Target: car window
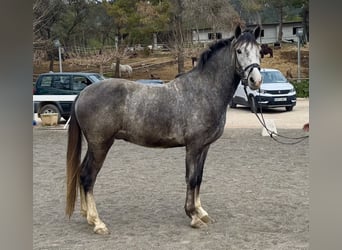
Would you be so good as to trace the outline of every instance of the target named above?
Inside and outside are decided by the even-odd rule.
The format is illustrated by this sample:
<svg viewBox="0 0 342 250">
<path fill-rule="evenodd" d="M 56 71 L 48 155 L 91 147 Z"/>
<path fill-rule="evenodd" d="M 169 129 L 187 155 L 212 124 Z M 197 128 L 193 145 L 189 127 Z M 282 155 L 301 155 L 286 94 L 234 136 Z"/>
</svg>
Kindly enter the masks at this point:
<svg viewBox="0 0 342 250">
<path fill-rule="evenodd" d="M 280 71 L 271 71 L 267 72 L 261 72 L 261 73 L 263 77 L 263 83 L 283 83 L 287 82 L 287 80 L 284 76 Z"/>
<path fill-rule="evenodd" d="M 66 76 L 60 75 L 62 76 L 56 75 L 58 76 L 54 76 L 53 81 L 51 87 L 64 90 L 71 90 L 70 81 L 70 76 Z"/>
<path fill-rule="evenodd" d="M 104 77 L 98 74 L 94 74 L 89 76 L 92 80 L 93 82 L 97 82 L 106 79 Z"/>
<path fill-rule="evenodd" d="M 73 79 L 73 87 L 72 85 L 73 90 L 79 91 L 83 89 L 90 84 L 91 84 L 91 81 L 84 76 L 74 76 Z"/>
<path fill-rule="evenodd" d="M 43 76 L 41 80 L 40 86 L 43 87 L 51 87 L 53 77 L 51 76 Z"/>
</svg>

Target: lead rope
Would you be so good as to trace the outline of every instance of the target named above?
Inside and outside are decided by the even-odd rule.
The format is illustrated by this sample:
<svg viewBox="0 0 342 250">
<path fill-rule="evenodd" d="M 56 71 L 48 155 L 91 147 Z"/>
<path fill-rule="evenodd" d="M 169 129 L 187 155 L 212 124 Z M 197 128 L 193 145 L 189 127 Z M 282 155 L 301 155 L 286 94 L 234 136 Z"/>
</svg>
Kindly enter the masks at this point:
<svg viewBox="0 0 342 250">
<path fill-rule="evenodd" d="M 247 85 L 244 85 L 244 90 L 248 101 L 251 108 L 252 108 L 253 112 L 256 116 L 263 127 L 265 128 L 267 132 L 273 140 L 279 143 L 284 144 L 290 144 L 292 145 L 297 144 L 303 141 L 308 138 L 309 138 L 309 135 L 297 137 L 290 137 L 281 135 L 267 128 L 262 111 L 262 107 L 261 105 L 259 106 L 260 110 L 260 113 L 261 119 L 257 113 L 257 107 L 255 107 L 255 103 L 252 102 L 249 98 L 247 92 Z M 279 137 L 288 140 L 292 140 L 290 141 L 282 141 L 275 137 L 273 136 L 275 135 Z"/>
</svg>

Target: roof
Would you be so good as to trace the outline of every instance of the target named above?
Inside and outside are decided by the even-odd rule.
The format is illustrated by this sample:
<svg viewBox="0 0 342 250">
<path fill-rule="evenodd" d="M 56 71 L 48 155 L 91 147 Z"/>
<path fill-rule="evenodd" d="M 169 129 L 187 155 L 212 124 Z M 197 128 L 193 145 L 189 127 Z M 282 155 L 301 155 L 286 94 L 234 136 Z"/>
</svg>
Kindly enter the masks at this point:
<svg viewBox="0 0 342 250">
<path fill-rule="evenodd" d="M 99 75 L 99 73 L 93 72 L 46 72 L 48 73 L 43 73 L 39 75 L 72 75 L 76 74 L 81 75 L 93 75 L 95 74 Z"/>
<path fill-rule="evenodd" d="M 261 68 L 261 72 L 272 71 L 280 71 L 278 69 L 270 68 Z"/>
</svg>

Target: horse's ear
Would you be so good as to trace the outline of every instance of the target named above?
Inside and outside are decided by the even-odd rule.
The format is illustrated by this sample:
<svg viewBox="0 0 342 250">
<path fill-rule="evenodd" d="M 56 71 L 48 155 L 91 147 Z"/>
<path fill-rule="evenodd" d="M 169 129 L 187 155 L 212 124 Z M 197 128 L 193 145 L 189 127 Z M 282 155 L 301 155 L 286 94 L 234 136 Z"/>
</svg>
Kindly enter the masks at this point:
<svg viewBox="0 0 342 250">
<path fill-rule="evenodd" d="M 240 25 L 239 24 L 236 28 L 235 33 L 235 39 L 237 39 L 241 34 L 242 33 Z"/>
<path fill-rule="evenodd" d="M 253 32 L 255 37 L 256 40 L 260 35 L 261 31 L 261 30 L 260 26 L 258 25 L 254 30 Z"/>
</svg>

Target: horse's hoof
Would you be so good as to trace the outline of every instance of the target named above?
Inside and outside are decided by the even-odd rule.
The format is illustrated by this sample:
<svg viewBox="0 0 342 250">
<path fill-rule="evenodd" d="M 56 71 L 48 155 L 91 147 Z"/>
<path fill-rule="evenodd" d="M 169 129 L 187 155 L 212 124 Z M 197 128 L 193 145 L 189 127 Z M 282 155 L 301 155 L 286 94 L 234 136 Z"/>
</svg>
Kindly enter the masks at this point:
<svg viewBox="0 0 342 250">
<path fill-rule="evenodd" d="M 201 216 L 200 220 L 207 224 L 216 222 L 210 217 L 208 216 L 210 215 L 206 215 L 202 217 Z"/>
<path fill-rule="evenodd" d="M 95 226 L 94 231 L 96 234 L 105 235 L 109 235 L 110 233 L 110 232 L 106 227 L 102 228 L 96 228 Z"/>
<path fill-rule="evenodd" d="M 200 228 L 207 227 L 207 224 L 199 218 L 196 216 L 197 217 L 193 217 L 191 223 L 190 222 L 191 227 L 196 228 Z"/>
</svg>

